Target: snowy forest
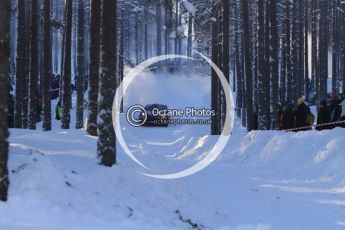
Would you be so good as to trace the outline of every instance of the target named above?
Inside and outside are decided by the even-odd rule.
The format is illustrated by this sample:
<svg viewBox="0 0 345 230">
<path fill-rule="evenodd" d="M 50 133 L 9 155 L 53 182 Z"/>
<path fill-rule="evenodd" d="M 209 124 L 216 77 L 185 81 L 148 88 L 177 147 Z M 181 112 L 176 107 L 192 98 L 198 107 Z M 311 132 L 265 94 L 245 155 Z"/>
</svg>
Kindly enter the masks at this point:
<svg viewBox="0 0 345 230">
<path fill-rule="evenodd" d="M 211 124 L 201 131 L 185 131 L 194 137 L 188 140 L 181 134 L 185 148 L 173 150 L 183 156 L 174 155 L 178 160 L 189 156 L 188 145 L 195 142 L 191 152 L 203 151 L 198 157 L 210 151 L 214 138 L 222 135 L 228 110 L 224 89 L 216 72 L 197 53 L 203 54 L 219 67 L 229 84 L 229 89 L 234 97 L 235 122 L 232 139 L 236 146 L 244 146 L 253 139 L 258 140 L 259 149 L 272 151 L 277 143 L 265 144 L 272 138 L 279 138 L 283 131 L 296 131 L 292 135 L 299 131 L 311 131 L 303 137 L 311 146 L 319 140 L 336 153 L 340 151 L 333 142 L 335 137 L 345 135 L 341 129 L 336 129 L 334 134 L 322 133 L 322 138 L 312 131 L 330 129 L 343 126 L 345 100 L 345 2 L 340 0 L 15 0 L 0 0 L 0 200 L 8 201 L 13 178 L 15 191 L 24 185 L 16 184 L 21 170 L 30 170 L 29 164 L 16 157 L 11 164 L 11 154 L 29 154 L 25 159 L 35 155 L 50 156 L 49 145 L 69 149 L 69 139 L 87 143 L 78 151 L 93 154 L 101 170 L 118 165 L 119 155 L 127 151 L 118 146 L 112 111 L 116 90 L 125 80 L 128 72 L 145 61 L 157 56 L 174 54 L 193 58 L 193 61 L 181 59 L 164 60 L 150 66 L 145 74 L 155 76 L 157 87 L 163 94 L 179 88 L 182 96 L 190 94 L 190 101 L 200 101 L 216 112 L 211 118 Z M 144 139 L 151 135 L 157 138 L 179 131 L 178 126 L 158 130 L 154 129 L 137 128 L 139 136 L 133 135 L 131 126 L 125 126 L 124 131 L 132 141 L 138 140 L 142 144 L 130 145 L 132 152 L 143 151 L 142 146 L 158 145 L 156 140 Z M 173 214 L 178 221 L 168 228 L 217 229 L 229 221 L 226 217 L 218 222 L 200 223 L 207 220 L 200 214 L 200 222 L 186 217 L 180 208 Z M 139 99 L 152 90 L 147 81 L 137 81 L 136 91 Z M 302 124 L 298 124 L 295 108 L 304 103 L 308 109 Z M 130 105 L 129 101 L 132 94 L 124 95 L 120 112 L 123 117 Z M 277 218 L 273 229 L 294 229 L 290 222 L 282 228 L 283 219 Z M 152 229 L 155 225 L 143 227 L 138 216 L 140 228 L 124 224 L 119 229 Z M 158 146 L 167 146 L 178 143 L 175 136 Z M 130 218 L 136 211 L 124 202 L 124 208 Z M 186 74 L 192 76 L 188 84 L 179 79 Z M 174 80 L 161 80 L 161 76 L 179 76 Z M 65 186 L 73 188 L 73 183 L 62 177 Z M 272 229 L 268 226 L 254 225 L 252 229 Z M 251 151 L 252 145 L 232 152 Z M 171 95 L 170 99 L 181 102 L 183 97 Z M 2 225 L 0 220 L 0 229 L 20 229 Z M 170 221 L 168 214 L 162 221 L 162 226 Z M 200 94 L 195 95 L 185 87 L 189 86 Z M 46 139 L 47 143 L 33 147 L 37 142 Z M 303 144 L 293 136 L 289 136 L 292 142 Z M 97 171 L 94 181 L 105 174 Z M 190 215 L 199 208 L 195 203 L 195 209 L 187 210 Z M 55 165 L 54 158 L 44 164 Z M 63 133 L 70 136 L 59 142 Z M 330 148 L 325 141 L 328 137 L 332 144 Z M 161 187 L 164 192 L 175 188 Z M 78 167 L 69 162 L 66 167 Z M 71 168 L 72 175 L 80 173 Z M 158 97 L 149 103 L 160 102 Z M 0 213 L 8 209 L 0 206 Z M 281 151 L 291 151 L 282 146 Z M 207 78 L 209 83 L 200 84 Z M 316 153 L 314 149 L 304 151 Z M 66 157 L 66 161 L 77 161 Z M 68 225 L 67 229 L 78 229 Z M 26 179 L 20 177 L 21 184 Z M 233 151 L 225 148 L 226 153 Z M 122 164 L 121 170 L 127 170 Z M 153 148 L 147 152 L 157 151 Z M 160 153 L 167 150 L 156 150 Z M 201 199 L 207 198 L 199 194 Z"/>
</svg>

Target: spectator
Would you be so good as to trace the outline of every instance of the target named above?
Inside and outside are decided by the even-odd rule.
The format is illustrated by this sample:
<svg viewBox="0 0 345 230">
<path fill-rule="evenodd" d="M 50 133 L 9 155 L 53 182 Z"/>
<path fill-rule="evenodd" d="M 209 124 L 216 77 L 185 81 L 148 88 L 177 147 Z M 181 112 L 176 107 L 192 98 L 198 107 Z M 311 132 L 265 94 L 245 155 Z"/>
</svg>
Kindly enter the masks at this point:
<svg viewBox="0 0 345 230">
<path fill-rule="evenodd" d="M 336 97 L 338 96 L 334 95 L 333 94 L 332 99 L 329 109 L 330 113 L 330 118 L 331 122 L 335 122 L 339 120 L 341 115 L 341 108 L 340 103 L 341 101 Z"/>
<path fill-rule="evenodd" d="M 55 119 L 57 120 L 61 120 L 62 116 L 62 110 L 61 101 L 59 100 L 56 106 L 55 111 Z"/>
<path fill-rule="evenodd" d="M 323 100 L 320 105 L 320 108 L 318 112 L 317 121 L 317 125 L 316 129 L 320 131 L 328 128 L 330 127 L 326 125 L 326 126 L 322 124 L 324 124 L 329 123 L 331 119 L 330 118 L 329 109 L 325 100 Z"/>
<path fill-rule="evenodd" d="M 293 108 L 293 104 L 287 104 L 283 110 L 280 117 L 280 126 L 281 130 L 286 130 L 293 129 L 294 127 L 294 117 Z"/>
<path fill-rule="evenodd" d="M 297 106 L 294 112 L 295 122 L 294 127 L 298 129 L 295 131 L 304 131 L 309 130 L 312 128 L 308 126 L 311 126 L 313 122 L 313 116 L 310 111 L 310 109 L 306 104 L 304 98 L 299 98 L 298 101 Z"/>
</svg>

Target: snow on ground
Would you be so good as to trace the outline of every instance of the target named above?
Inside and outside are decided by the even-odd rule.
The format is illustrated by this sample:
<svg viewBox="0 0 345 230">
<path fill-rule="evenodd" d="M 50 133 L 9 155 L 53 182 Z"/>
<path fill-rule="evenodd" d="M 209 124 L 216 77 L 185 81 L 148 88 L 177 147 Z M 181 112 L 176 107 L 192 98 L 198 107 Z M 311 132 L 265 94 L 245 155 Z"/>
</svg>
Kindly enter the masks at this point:
<svg viewBox="0 0 345 230">
<path fill-rule="evenodd" d="M 228 145 L 219 158 L 203 171 L 189 177 L 175 180 L 159 180 L 144 176 L 140 172 L 167 173 L 186 168 L 195 163 L 212 148 L 216 138 L 209 136 L 209 126 L 171 126 L 167 128 L 142 127 L 138 128 L 130 127 L 122 116 L 122 130 L 129 147 L 138 158 L 150 167 L 152 171 L 145 170 L 129 159 L 118 145 L 118 164 L 110 169 L 99 165 L 96 154 L 96 139 L 85 134 L 85 130 L 65 130 L 59 129 L 59 123 L 55 120 L 52 132 L 11 129 L 9 165 L 11 183 L 8 202 L 0 204 L 0 229 L 9 230 L 26 229 L 193 229 L 249 230 L 334 229 L 343 229 L 345 225 L 345 168 L 344 143 L 345 131 L 341 129 L 319 132 L 314 131 L 297 133 L 269 132 L 256 131 L 247 134 L 237 121 Z M 125 102 L 125 109 L 135 103 L 165 103 L 171 108 L 182 108 L 186 106 L 209 107 L 209 78 L 202 76 L 157 76 L 147 74 L 130 86 Z"/>
</svg>

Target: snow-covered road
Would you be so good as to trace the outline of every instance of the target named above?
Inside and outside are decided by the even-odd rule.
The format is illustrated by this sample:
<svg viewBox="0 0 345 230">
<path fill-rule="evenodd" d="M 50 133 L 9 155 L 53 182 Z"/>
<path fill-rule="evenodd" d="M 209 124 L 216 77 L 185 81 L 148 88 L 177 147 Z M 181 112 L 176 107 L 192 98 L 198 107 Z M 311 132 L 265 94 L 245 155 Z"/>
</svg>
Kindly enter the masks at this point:
<svg viewBox="0 0 345 230">
<path fill-rule="evenodd" d="M 86 135 L 84 130 L 63 130 L 59 128 L 59 122 L 54 121 L 53 130 L 49 132 L 11 129 L 9 166 L 11 183 L 8 203 L 0 203 L 0 230 L 65 229 L 69 230 L 90 229 L 185 229 L 260 230 L 296 230 L 341 229 L 345 228 L 345 167 L 344 144 L 345 133 L 343 129 L 319 132 L 284 133 L 277 131 L 247 133 L 236 120 L 233 133 L 227 146 L 218 159 L 202 171 L 189 177 L 173 180 L 162 180 L 150 178 L 140 173 L 148 171 L 134 163 L 118 145 L 117 150 L 118 165 L 108 168 L 98 165 L 96 153 L 96 138 Z M 202 125 L 198 126 L 171 126 L 167 128 L 139 127 L 131 127 L 122 116 L 123 134 L 129 147 L 138 159 L 150 167 L 154 173 L 171 173 L 193 165 L 211 149 L 216 137 L 209 136 L 210 127 Z M 176 78 L 170 77 L 144 76 L 143 82 L 136 82 L 129 91 L 125 101 L 125 107 L 138 103 L 165 103 L 171 108 L 182 108 L 186 106 L 209 107 L 208 80 L 203 77 Z M 160 101 L 152 101 L 157 97 Z"/>
</svg>

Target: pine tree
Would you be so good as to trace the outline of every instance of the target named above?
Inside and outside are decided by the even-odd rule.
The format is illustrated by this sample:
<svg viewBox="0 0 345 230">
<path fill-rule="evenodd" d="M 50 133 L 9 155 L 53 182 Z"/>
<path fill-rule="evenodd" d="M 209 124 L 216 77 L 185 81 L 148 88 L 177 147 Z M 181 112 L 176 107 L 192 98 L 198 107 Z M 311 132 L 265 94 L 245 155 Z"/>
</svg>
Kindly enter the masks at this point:
<svg viewBox="0 0 345 230">
<path fill-rule="evenodd" d="M 290 0 L 286 0 L 285 3 L 285 20 L 286 40 L 286 72 L 287 92 L 287 102 L 291 102 L 293 101 L 292 88 L 292 78 L 291 65 L 292 67 L 291 58 L 291 31 L 290 4 Z"/>
<path fill-rule="evenodd" d="M 18 14 L 17 37 L 17 47 L 16 70 L 16 84 L 15 103 L 14 124 L 15 128 L 23 128 L 23 94 L 25 71 L 25 1 L 18 1 Z"/>
<path fill-rule="evenodd" d="M 175 31 L 174 48 L 174 54 L 178 55 L 178 45 L 179 33 L 178 29 L 179 25 L 179 1 L 177 0 L 175 0 Z M 175 60 L 175 65 L 177 61 L 178 60 Z"/>
<path fill-rule="evenodd" d="M 338 28 L 339 26 L 339 22 L 338 24 L 339 18 L 340 0 L 333 0 L 333 4 L 332 11 L 333 9 L 333 14 L 332 21 L 333 19 L 332 27 L 333 25 L 333 30 L 332 53 L 332 93 L 337 94 L 339 90 L 338 89 L 338 84 L 339 66 L 338 68 L 339 60 L 339 53 L 340 47 L 339 42 L 340 44 L 339 33 L 340 29 Z"/>
<path fill-rule="evenodd" d="M 303 21 L 304 7 L 304 0 L 298 0 L 297 3 L 297 10 L 298 8 L 297 17 L 297 26 L 298 32 L 297 36 L 298 40 L 298 51 L 297 72 L 298 70 L 297 79 L 297 96 L 300 97 L 305 96 L 305 80 L 304 73 L 305 75 L 304 66 L 304 51 L 305 53 L 304 46 L 304 29 L 303 31 L 304 25 Z"/>
<path fill-rule="evenodd" d="M 8 140 L 9 134 L 7 120 L 8 100 L 9 90 L 8 86 L 9 78 L 9 66 L 8 68 L 9 61 L 10 49 L 9 45 L 10 29 L 10 0 L 2 0 L 0 3 L 0 22 L 1 20 L 0 29 L 0 93 L 0 201 L 7 201 L 7 196 L 9 184 L 8 165 Z"/>
<path fill-rule="evenodd" d="M 144 56 L 145 60 L 147 60 L 149 55 L 148 54 L 148 35 L 149 31 L 147 30 L 149 30 L 148 19 L 148 14 L 149 14 L 146 8 L 144 10 L 144 16 L 145 20 L 144 25 Z M 124 21 L 124 14 L 120 14 L 122 15 L 122 21 Z M 122 30 L 122 23 L 124 27 L 124 25 L 121 21 L 121 32 Z M 123 32 L 123 36 L 124 38 L 124 34 Z M 122 35 L 122 32 L 121 33 Z M 121 44 L 122 46 L 122 43 Z"/>
<path fill-rule="evenodd" d="M 237 76 L 236 80 L 237 90 L 236 105 L 237 111 L 237 115 L 244 120 L 246 119 L 245 116 L 243 104 L 244 95 L 244 85 L 243 56 L 242 42 L 241 38 L 240 21 L 241 19 L 239 11 L 240 11 L 240 3 L 236 1 L 235 10 L 234 8 L 235 14 L 235 23 L 234 21 L 235 34 L 234 38 L 235 44 L 235 54 L 236 70 Z"/>
<path fill-rule="evenodd" d="M 264 56 L 265 61 L 264 64 L 264 78 L 265 89 L 267 89 L 267 91 L 265 91 L 265 96 L 267 103 L 266 107 L 265 105 L 265 109 L 267 120 L 267 130 L 271 130 L 271 85 L 270 87 L 271 80 L 270 69 L 271 71 L 270 58 L 271 53 L 270 44 L 270 14 L 270 10 L 271 12 L 270 5 L 270 0 L 265 0 L 265 4 L 264 19 L 265 17 L 264 44 L 265 49 Z"/>
<path fill-rule="evenodd" d="M 124 48 L 125 44 L 125 13 L 123 9 L 121 12 L 121 28 L 119 44 L 119 74 L 118 81 L 117 85 L 120 85 L 122 83 L 124 76 L 124 68 L 125 52 Z M 122 114 L 123 110 L 123 84 L 120 89 L 120 94 L 122 97 L 120 108 L 120 111 Z M 147 48 L 148 50 L 148 42 L 146 37 L 145 39 L 145 59 L 148 59 L 148 51 L 146 51 Z M 148 29 L 146 24 L 145 29 L 145 30 Z M 146 34 L 147 30 L 145 33 Z"/>
<path fill-rule="evenodd" d="M 253 109 L 253 87 L 252 74 L 252 70 L 251 66 L 252 60 L 250 45 L 249 21 L 249 5 L 248 0 L 244 0 L 243 3 L 243 7 L 242 11 L 243 15 L 243 19 L 244 43 L 244 50 L 245 70 L 246 96 L 246 100 L 247 130 L 250 131 L 254 129 L 254 121 L 253 116 L 254 118 Z"/>
<path fill-rule="evenodd" d="M 282 1 L 282 3 L 280 8 L 280 12 L 278 14 L 278 18 L 280 18 L 280 31 L 281 39 L 280 50 L 281 54 L 280 69 L 279 91 L 279 101 L 282 103 L 286 103 L 286 74 L 287 68 L 286 70 L 287 58 L 287 54 L 286 50 L 287 44 L 287 38 L 285 24 L 285 6 Z"/>
<path fill-rule="evenodd" d="M 170 53 L 171 53 L 171 48 L 169 36 L 172 30 L 172 10 L 173 6 L 172 0 L 165 0 L 164 3 L 165 21 L 165 27 L 166 27 L 164 35 L 165 47 L 165 53 L 166 55 Z M 166 63 L 170 62 L 168 61 L 170 60 L 166 60 Z"/>
<path fill-rule="evenodd" d="M 116 64 L 116 45 L 117 41 L 116 37 L 116 1 L 101 0 L 101 10 L 102 14 L 101 19 L 101 67 L 102 71 L 100 83 L 99 115 L 98 125 L 99 129 L 99 136 L 97 146 L 97 152 L 102 165 L 110 167 L 116 163 L 116 140 L 114 128 L 112 122 L 112 104 L 115 96 L 116 80 Z"/>
<path fill-rule="evenodd" d="M 162 43 L 161 45 L 162 37 L 161 33 L 162 31 L 162 25 L 161 8 L 161 0 L 157 0 L 156 3 L 156 24 L 157 28 L 156 41 L 156 55 L 158 56 L 162 54 L 161 49 Z"/>
<path fill-rule="evenodd" d="M 311 83 L 311 87 L 312 89 L 316 89 L 316 78 L 318 71 L 317 65 L 318 61 L 317 48 L 317 26 L 318 18 L 317 5 L 317 1 L 312 1 L 311 10 L 311 24 L 312 44 L 312 51 L 311 55 L 312 61 L 312 67 L 311 71 L 312 71 Z"/>
<path fill-rule="evenodd" d="M 31 53 L 30 72 L 30 76 L 29 89 L 30 87 L 29 96 L 29 128 L 32 129 L 36 129 L 37 115 L 38 117 L 37 110 L 37 100 L 38 94 L 37 96 L 38 88 L 38 43 L 37 12 L 37 0 L 32 0 L 31 19 Z"/>
<path fill-rule="evenodd" d="M 140 50 L 140 38 L 141 32 L 140 34 L 140 29 L 139 22 L 140 24 L 139 17 L 139 12 L 137 9 L 135 12 L 135 54 L 136 60 L 135 64 L 137 65 L 139 64 L 141 60 L 140 59 L 140 55 L 141 51 Z"/>
<path fill-rule="evenodd" d="M 258 86 L 259 90 L 258 107 L 258 124 L 260 130 L 270 130 L 270 101 L 269 78 L 265 68 L 266 64 L 265 51 L 265 0 L 259 0 L 258 3 Z"/>
<path fill-rule="evenodd" d="M 22 127 L 25 129 L 29 128 L 28 127 L 29 99 L 29 81 L 30 73 L 29 75 L 30 69 L 30 39 L 31 35 L 30 30 L 31 7 L 26 7 L 25 12 L 25 27 L 24 34 L 25 32 L 24 45 L 24 52 L 23 67 L 24 71 L 23 78 L 23 83 L 22 81 L 23 89 L 22 94 L 23 100 L 22 123 Z"/>
<path fill-rule="evenodd" d="M 188 20 L 188 33 L 187 37 L 188 35 L 187 46 L 187 55 L 188 57 L 192 57 L 192 45 L 193 39 L 192 37 L 193 17 L 191 13 L 189 13 Z M 167 44 L 166 45 L 167 47 Z"/>
<path fill-rule="evenodd" d="M 272 129 L 276 129 L 278 126 L 277 116 L 279 107 L 278 94 L 279 75 L 278 70 L 279 72 L 278 65 L 278 36 L 276 8 L 276 0 L 269 0 L 270 16 L 270 29 L 269 27 L 270 33 L 270 69 L 271 91 L 271 127 Z"/>
<path fill-rule="evenodd" d="M 62 123 L 61 127 L 64 129 L 69 129 L 70 121 L 71 98 L 71 45 L 72 23 L 72 14 L 73 10 L 72 5 L 72 0 L 66 0 L 66 20 L 64 46 L 64 56 L 63 77 L 63 81 L 62 104 Z"/>
<path fill-rule="evenodd" d="M 220 89 L 219 88 L 219 80 L 217 75 L 215 71 L 212 69 L 211 74 L 211 106 L 212 110 L 216 112 L 215 116 L 211 116 L 211 135 L 219 135 L 220 133 L 220 124 L 219 120 L 220 115 L 219 104 L 218 98 Z M 219 31 L 218 26 L 219 26 L 216 21 L 212 21 L 212 51 L 211 58 L 212 62 L 219 66 L 219 51 L 218 35 Z M 212 10 L 212 14 L 216 17 L 218 16 L 219 7 L 219 3 L 214 2 Z"/>
<path fill-rule="evenodd" d="M 327 90 L 328 68 L 328 32 L 329 34 L 328 25 L 328 0 L 320 0 L 320 17 L 319 40 L 319 50 L 318 55 L 319 53 L 318 62 L 319 74 L 317 83 L 318 87 L 317 92 L 318 97 L 317 98 L 318 106 L 322 100 L 327 97 Z"/>
<path fill-rule="evenodd" d="M 230 30 L 229 32 L 230 27 L 229 23 L 230 17 L 229 1 L 227 0 L 222 0 L 222 24 L 221 31 L 222 35 L 221 50 L 222 48 L 221 54 L 222 56 L 220 57 L 222 64 L 222 71 L 226 80 L 227 80 L 228 84 L 230 83 L 229 75 L 230 73 Z M 220 130 L 218 131 L 222 132 L 223 130 L 226 117 L 226 100 L 224 90 L 219 81 L 220 91 L 220 98 L 220 108 L 221 114 L 220 112 L 221 117 L 220 118 Z M 227 89 L 225 90 L 229 90 L 231 89 Z"/>
<path fill-rule="evenodd" d="M 292 102 L 296 102 L 298 98 L 299 97 L 303 95 L 298 95 L 298 88 L 299 81 L 298 83 L 299 75 L 298 77 L 299 71 L 299 67 L 298 60 L 299 54 L 298 56 L 299 46 L 299 42 L 298 37 L 299 39 L 298 28 L 298 6 L 297 1 L 293 1 L 292 12 L 292 19 L 291 40 L 291 88 Z"/>
<path fill-rule="evenodd" d="M 43 61 L 44 69 L 44 74 L 43 101 L 43 131 L 47 131 L 51 130 L 51 100 L 50 96 L 51 78 L 52 59 L 51 40 L 51 26 L 50 11 L 51 13 L 50 4 L 50 0 L 44 0 L 44 53 L 43 51 L 44 59 L 44 63 Z"/>
<path fill-rule="evenodd" d="M 91 60 L 90 66 L 89 87 L 88 96 L 89 100 L 88 109 L 88 116 L 87 131 L 90 135 L 95 136 L 97 135 L 97 126 L 98 104 L 98 100 L 99 78 L 100 54 L 100 19 L 101 13 L 100 4 L 100 0 L 91 0 L 91 27 L 90 32 L 91 30 L 90 37 L 90 62 Z"/>
<path fill-rule="evenodd" d="M 342 28 L 342 35 L 343 41 L 342 39 L 343 47 L 342 45 L 343 50 L 342 59 L 343 72 L 342 77 L 342 93 L 345 93 L 345 4 L 342 4 L 342 9 L 341 7 L 342 12 L 341 23 L 343 25 Z"/>
<path fill-rule="evenodd" d="M 83 0 L 79 0 L 78 11 L 78 33 L 77 54 L 77 80 L 76 84 L 77 96 L 76 119 L 76 129 L 81 129 L 83 126 L 83 115 L 84 105 L 83 107 L 84 99 L 84 46 L 84 5 Z"/>
<path fill-rule="evenodd" d="M 309 33 L 309 2 L 308 0 L 304 0 L 304 4 L 305 9 L 304 14 L 304 68 L 305 74 L 304 72 L 305 82 L 305 93 L 306 101 L 309 101 L 310 89 L 309 69 L 309 41 L 308 37 Z"/>
</svg>

